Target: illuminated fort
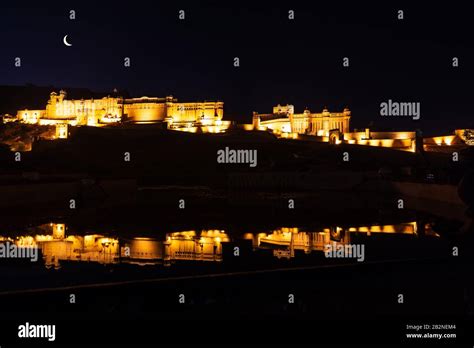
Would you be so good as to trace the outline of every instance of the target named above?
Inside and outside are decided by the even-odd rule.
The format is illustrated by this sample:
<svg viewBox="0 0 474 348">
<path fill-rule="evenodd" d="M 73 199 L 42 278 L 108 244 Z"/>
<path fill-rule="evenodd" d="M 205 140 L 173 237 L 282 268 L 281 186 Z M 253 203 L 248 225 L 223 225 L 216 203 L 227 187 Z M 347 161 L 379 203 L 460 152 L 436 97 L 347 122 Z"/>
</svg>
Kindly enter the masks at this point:
<svg viewBox="0 0 474 348">
<path fill-rule="evenodd" d="M 306 108 L 303 113 L 295 114 L 293 105 L 286 105 L 284 106 L 278 105 L 273 108 L 273 113 L 269 114 L 260 114 L 254 111 L 253 118 L 253 128 L 261 130 L 268 129 L 278 134 L 287 133 L 303 134 L 328 137 L 331 130 L 338 130 L 342 133 L 349 132 L 351 113 L 347 107 L 341 112 L 331 113 L 326 108 L 320 113 L 313 113 Z"/>
<path fill-rule="evenodd" d="M 15 119 L 25 123 L 43 125 L 56 125 L 61 124 L 75 126 L 102 126 L 127 121 L 135 123 L 151 123 L 166 122 L 169 128 L 179 130 L 196 131 L 199 127 L 208 132 L 220 132 L 229 126 L 231 122 L 222 120 L 224 103 L 219 101 L 189 102 L 180 102 L 171 96 L 163 98 L 155 97 L 125 98 L 108 96 L 101 99 L 67 99 L 67 93 L 62 90 L 58 93 L 52 92 L 44 110 L 19 110 Z"/>
<path fill-rule="evenodd" d="M 52 125 L 56 127 L 55 134 L 51 139 L 68 138 L 68 126 L 90 126 L 99 127 L 121 123 L 144 124 L 164 123 L 168 129 L 191 132 L 218 133 L 227 131 L 231 125 L 231 121 L 223 121 L 224 103 L 220 101 L 180 102 L 172 96 L 158 97 L 125 98 L 108 96 L 100 99 L 67 99 L 67 93 L 63 89 L 58 93 L 52 92 L 45 109 L 37 110 L 22 109 L 18 111 L 16 116 L 3 115 L 3 123 L 16 121 L 44 126 Z M 331 112 L 326 108 L 316 113 L 306 109 L 301 113 L 296 113 L 293 105 L 278 105 L 271 112 L 265 115 L 254 111 L 251 124 L 242 124 L 237 127 L 250 131 L 268 131 L 280 138 L 301 139 L 311 140 L 333 144 L 350 144 L 391 148 L 411 152 L 440 149 L 444 147 L 474 145 L 474 129 L 459 129 L 451 134 L 422 138 L 414 131 L 381 132 L 368 129 L 350 131 L 351 113 L 348 107 L 339 112 Z M 25 147 L 31 149 L 31 144 Z"/>
<path fill-rule="evenodd" d="M 416 131 L 374 131 L 368 128 L 361 130 L 350 131 L 351 112 L 347 107 L 341 112 L 330 112 L 325 107 L 321 113 L 314 113 L 307 109 L 303 113 L 295 114 L 293 105 L 278 105 L 273 108 L 273 112 L 268 114 L 261 114 L 254 111 L 251 125 L 244 125 L 244 129 L 251 130 L 269 131 L 282 138 L 301 139 L 308 139 L 308 136 L 317 141 L 335 144 L 350 144 L 391 148 L 399 150 L 414 152 L 418 150 L 431 150 L 438 147 L 474 145 L 474 131 L 470 129 L 456 129 L 453 134 L 422 138 L 417 136 Z"/>
</svg>

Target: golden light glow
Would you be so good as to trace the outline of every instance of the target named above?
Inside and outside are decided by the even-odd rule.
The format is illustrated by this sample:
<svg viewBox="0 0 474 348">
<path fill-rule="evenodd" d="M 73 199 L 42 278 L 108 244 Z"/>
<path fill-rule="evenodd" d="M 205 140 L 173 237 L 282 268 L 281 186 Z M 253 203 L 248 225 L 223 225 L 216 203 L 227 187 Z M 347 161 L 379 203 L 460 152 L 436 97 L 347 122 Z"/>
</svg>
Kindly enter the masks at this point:
<svg viewBox="0 0 474 348">
<path fill-rule="evenodd" d="M 430 138 L 428 138 L 426 142 L 429 144 L 431 139 L 436 145 L 441 146 L 450 146 L 456 137 L 456 135 L 452 135 L 448 136 L 442 136 Z"/>
<path fill-rule="evenodd" d="M 262 114 L 254 113 L 253 118 L 253 123 L 254 129 L 259 129 L 262 127 L 272 130 L 275 134 L 281 134 L 281 138 L 289 138 L 296 139 L 298 137 L 286 135 L 292 133 L 319 136 L 329 136 L 329 131 L 337 129 L 342 133 L 348 132 L 351 113 L 349 109 L 345 109 L 341 112 L 332 113 L 325 109 L 320 113 L 313 113 L 307 110 L 299 114 L 295 114 L 293 105 L 278 105 L 273 108 L 273 114 Z"/>
<path fill-rule="evenodd" d="M 390 224 L 386 225 L 377 225 L 350 227 L 341 227 L 323 228 L 322 231 L 310 232 L 302 232 L 297 229 L 286 228 L 277 229 L 270 233 L 259 233 L 256 247 L 267 248 L 269 244 L 277 248 L 273 250 L 273 255 L 279 258 L 283 257 L 288 258 L 294 257 L 294 250 L 303 250 L 306 254 L 314 250 L 323 251 L 325 245 L 329 243 L 342 244 L 351 244 L 351 233 L 364 233 L 370 236 L 373 234 L 390 234 L 395 233 L 417 235 L 417 222 L 408 222 L 395 225 Z M 435 236 L 435 232 L 429 235 Z"/>
<path fill-rule="evenodd" d="M 122 241 L 120 247 L 118 239 L 98 234 L 84 235 L 71 235 L 58 239 L 54 235 L 59 230 L 66 231 L 65 224 L 42 225 L 49 228 L 49 234 L 27 235 L 19 236 L 13 241 L 16 245 L 24 247 L 40 247 L 47 267 L 53 266 L 58 268 L 60 260 L 68 260 L 107 263 L 127 262 L 141 265 L 162 263 L 166 266 L 175 261 L 182 260 L 212 261 L 221 262 L 223 243 L 231 240 L 224 230 L 214 229 L 197 231 L 184 231 L 169 233 L 162 239 L 146 237 L 137 237 L 130 240 Z M 347 227 L 339 226 L 326 227 L 314 232 L 305 232 L 296 227 L 284 227 L 265 233 L 244 233 L 242 238 L 252 241 L 253 248 L 273 249 L 273 256 L 291 258 L 295 256 L 295 250 L 301 250 L 307 253 L 314 251 L 323 251 L 326 244 L 333 243 L 340 245 L 351 244 L 352 233 L 364 233 L 370 236 L 374 234 L 405 234 L 416 235 L 418 226 L 416 221 L 406 223 Z M 425 224 L 425 234 L 434 237 L 440 237 L 432 229 L 430 224 Z M 0 236 L 0 241 L 12 240 L 11 238 Z"/>
<path fill-rule="evenodd" d="M 366 226 L 350 227 L 346 230 L 349 232 L 370 233 L 392 233 L 413 234 L 417 234 L 417 221 L 411 222 L 395 225 L 378 225 Z"/>
<path fill-rule="evenodd" d="M 133 122 L 145 124 L 166 121 L 170 129 L 196 133 L 199 127 L 203 133 L 220 133 L 225 131 L 230 127 L 231 121 L 223 121 L 223 102 L 198 102 L 178 103 L 176 98 L 169 96 L 165 98 L 147 97 L 125 99 L 108 96 L 101 99 L 92 99 L 68 100 L 66 91 L 60 91 L 59 94 L 52 92 L 44 110 L 18 110 L 16 119 L 23 123 L 45 125 L 62 125 L 57 130 L 56 138 L 67 138 L 67 133 L 61 127 L 65 125 L 76 126 L 84 125 L 98 127 L 110 124 L 120 123 L 124 117 Z M 12 121 L 12 116 L 5 121 Z"/>
<path fill-rule="evenodd" d="M 181 231 L 167 234 L 163 240 L 147 237 L 138 237 L 126 242 L 120 248 L 118 239 L 96 234 L 82 236 L 70 235 L 58 240 L 54 235 L 58 230 L 66 232 L 66 225 L 53 223 L 45 225 L 51 234 L 17 236 L 15 244 L 25 247 L 39 247 L 42 251 L 47 267 L 60 267 L 60 260 L 85 261 L 89 262 L 110 263 L 123 262 L 128 262 L 141 265 L 162 262 L 167 265 L 174 260 L 222 261 L 222 244 L 229 241 L 229 237 L 224 230 L 213 229 L 209 230 L 202 230 L 199 234 L 194 231 Z M 0 241 L 7 240 L 7 238 L 0 236 Z"/>
<path fill-rule="evenodd" d="M 171 130 L 193 133 L 208 133 L 212 134 L 223 133 L 231 128 L 232 122 L 223 120 L 223 111 L 224 103 L 219 101 L 189 102 L 180 102 L 172 96 L 161 98 L 157 97 L 123 98 L 107 96 L 101 99 L 73 100 L 68 99 L 66 91 L 52 92 L 44 110 L 18 110 L 16 118 L 6 114 L 2 120 L 6 123 L 18 120 L 23 123 L 56 126 L 55 136 L 48 135 L 49 139 L 66 139 L 69 135 L 68 126 L 91 126 L 98 127 L 119 123 L 124 119 L 140 124 L 150 124 L 158 122 L 166 122 L 167 128 Z M 301 113 L 295 113 L 294 105 L 278 105 L 273 108 L 273 112 L 268 114 L 253 113 L 252 124 L 236 125 L 241 129 L 248 131 L 271 131 L 278 137 L 284 139 L 300 139 L 306 136 L 315 136 L 317 141 L 338 144 L 349 144 L 390 148 L 405 151 L 416 152 L 416 132 L 403 131 L 399 132 L 375 132 L 367 128 L 362 131 L 350 132 L 351 111 L 347 108 L 340 112 L 331 112 L 325 108 L 319 114 L 306 109 Z M 456 130 L 455 135 L 447 135 L 423 139 L 423 148 L 429 150 L 431 146 L 450 146 L 460 142 L 474 145 L 474 141 L 467 140 L 465 130 Z M 10 146 L 12 150 L 27 151 L 31 149 L 31 143 Z"/>
<path fill-rule="evenodd" d="M 238 126 L 241 126 L 239 127 L 247 131 L 253 131 L 255 129 L 253 124 L 243 124 Z"/>
</svg>

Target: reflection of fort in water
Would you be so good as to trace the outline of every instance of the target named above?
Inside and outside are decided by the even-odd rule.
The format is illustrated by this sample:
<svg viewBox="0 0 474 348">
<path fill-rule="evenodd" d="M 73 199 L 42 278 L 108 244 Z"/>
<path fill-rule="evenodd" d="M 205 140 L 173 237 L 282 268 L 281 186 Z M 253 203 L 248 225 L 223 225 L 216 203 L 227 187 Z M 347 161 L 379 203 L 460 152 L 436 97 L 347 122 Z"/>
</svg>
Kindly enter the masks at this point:
<svg viewBox="0 0 474 348">
<path fill-rule="evenodd" d="M 0 242 L 9 241 L 23 247 L 38 247 L 42 252 L 46 266 L 58 268 L 61 260 L 106 263 L 104 264 L 124 262 L 144 265 L 162 263 L 169 266 L 172 261 L 181 260 L 212 261 L 222 261 L 222 242 L 230 241 L 224 231 L 216 230 L 206 230 L 199 233 L 192 231 L 186 231 L 166 234 L 165 239 L 161 240 L 154 238 L 137 237 L 130 240 L 124 240 L 99 234 L 77 235 L 66 235 L 66 224 L 53 223 L 37 227 L 45 232 L 42 234 L 20 236 L 15 239 L 0 236 Z"/>
<path fill-rule="evenodd" d="M 120 239 L 97 234 L 81 235 L 66 235 L 66 224 L 56 223 L 38 226 L 42 234 L 20 236 L 13 238 L 0 236 L 0 242 L 10 242 L 23 247 L 37 247 L 41 250 L 46 267 L 60 268 L 60 261 L 75 261 L 94 262 L 106 264 L 117 263 L 128 263 L 142 265 L 162 264 L 167 266 L 176 261 L 223 261 L 223 244 L 232 241 L 224 230 L 187 231 L 168 233 L 161 239 L 155 238 L 137 237 L 130 239 Z M 355 233 L 369 236 L 373 234 L 401 234 L 417 236 L 419 225 L 416 221 L 392 225 L 377 225 L 341 228 L 337 227 L 322 228 L 319 232 L 304 232 L 296 228 L 280 228 L 267 233 L 246 233 L 240 237 L 251 242 L 253 249 L 273 249 L 273 255 L 278 258 L 293 258 L 297 250 L 307 253 L 315 252 L 323 252 L 325 245 L 331 243 L 346 245 L 351 243 L 351 235 Z M 424 234 L 438 236 L 429 226 L 423 226 Z"/>
<path fill-rule="evenodd" d="M 298 250 L 308 254 L 314 251 L 323 252 L 326 245 L 330 244 L 337 245 L 347 245 L 352 243 L 351 236 L 355 233 L 370 236 L 373 234 L 403 234 L 416 236 L 418 233 L 418 222 L 414 222 L 402 223 L 394 225 L 378 225 L 351 227 L 344 228 L 336 226 L 323 229 L 317 232 L 303 232 L 296 228 L 282 228 L 275 230 L 270 233 L 246 234 L 243 238 L 252 240 L 253 247 L 262 249 L 264 248 L 273 249 L 273 255 L 279 258 L 291 258 L 295 256 L 295 251 Z M 436 235 L 427 225 L 424 233 L 432 235 Z"/>
</svg>

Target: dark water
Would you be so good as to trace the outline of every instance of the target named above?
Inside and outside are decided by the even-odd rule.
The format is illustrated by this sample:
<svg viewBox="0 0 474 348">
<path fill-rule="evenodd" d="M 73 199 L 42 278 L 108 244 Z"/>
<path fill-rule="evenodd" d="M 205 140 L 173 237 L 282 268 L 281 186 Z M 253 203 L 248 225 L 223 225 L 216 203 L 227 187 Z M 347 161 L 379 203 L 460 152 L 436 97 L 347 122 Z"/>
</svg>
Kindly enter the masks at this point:
<svg viewBox="0 0 474 348">
<path fill-rule="evenodd" d="M 8 281 L 2 282 L 1 290 L 8 290 L 58 287 L 62 284 L 90 284 L 98 282 L 136 280 L 153 277 L 176 277 L 188 275 L 218 274 L 223 271 L 242 272 L 263 271 L 284 268 L 324 267 L 330 265 L 361 265 L 365 263 L 446 257 L 452 253 L 452 235 L 446 233 L 446 227 L 438 229 L 439 224 L 426 219 L 420 220 L 365 224 L 323 225 L 309 227 L 285 226 L 264 228 L 258 227 L 201 229 L 193 227 L 188 229 L 153 232 L 153 227 L 127 227 L 126 231 L 96 231 L 82 228 L 79 232 L 65 222 L 54 222 L 26 228 L 0 235 L 1 272 Z"/>
<path fill-rule="evenodd" d="M 346 217 L 341 225 L 330 222 L 307 223 L 300 226 L 280 226 L 259 224 L 216 224 L 215 228 L 197 228 L 198 224 L 183 228 L 141 224 L 99 228 L 57 219 L 48 223 L 2 231 L 0 237 L 4 253 L 7 246 L 23 256 L 0 259 L 2 312 L 8 323 L 54 321 L 64 336 L 57 341 L 70 343 L 70 337 L 78 331 L 91 333 L 77 337 L 78 342 L 89 343 L 93 336 L 105 330 L 114 332 L 113 337 L 103 337 L 96 342 L 157 342 L 154 330 L 170 330 L 177 325 L 192 325 L 190 332 L 197 336 L 209 323 L 221 333 L 236 334 L 244 341 L 251 339 L 252 332 L 232 325 L 224 325 L 220 320 L 236 320 L 243 325 L 249 320 L 260 319 L 262 330 L 272 330 L 274 320 L 284 320 L 290 330 L 299 331 L 298 320 L 307 320 L 318 325 L 315 329 L 322 341 L 353 341 L 357 335 L 378 337 L 384 335 L 394 342 L 402 341 L 406 323 L 434 320 L 440 323 L 457 323 L 460 337 L 467 337 L 465 326 L 473 322 L 472 251 L 466 248 L 466 235 L 460 232 L 462 224 L 437 217 L 408 213 L 409 218 L 385 214 L 363 224 L 360 218 L 351 223 Z M 334 325 L 342 325 L 341 319 L 347 324 L 345 331 L 353 336 L 338 337 Z M 298 336 L 293 341 L 310 342 L 310 337 Z M 182 336 L 180 341 L 193 342 L 192 336 Z M 401 305 L 397 301 L 399 294 L 403 294 L 405 302 Z M 172 342 L 172 337 L 162 338 L 160 342 Z M 274 337 L 264 341 L 277 342 Z"/>
</svg>

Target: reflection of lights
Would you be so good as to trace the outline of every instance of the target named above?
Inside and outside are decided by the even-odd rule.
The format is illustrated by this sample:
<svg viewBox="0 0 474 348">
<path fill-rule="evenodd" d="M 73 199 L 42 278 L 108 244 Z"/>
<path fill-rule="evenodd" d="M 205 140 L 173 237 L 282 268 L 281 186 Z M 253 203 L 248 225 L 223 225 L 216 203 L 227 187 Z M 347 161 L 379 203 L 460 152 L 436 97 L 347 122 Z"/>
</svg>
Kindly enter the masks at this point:
<svg viewBox="0 0 474 348">
<path fill-rule="evenodd" d="M 196 232 L 193 230 L 191 231 L 186 231 L 176 232 L 170 233 L 171 238 L 174 239 L 192 239 L 196 236 Z"/>
<path fill-rule="evenodd" d="M 125 244 L 130 248 L 128 255 L 124 253 L 124 248 L 119 246 L 118 239 L 97 235 L 76 236 L 72 235 L 61 241 L 55 240 L 52 235 L 16 236 L 15 244 L 27 248 L 39 246 L 50 262 L 54 256 L 56 261 L 66 260 L 89 261 L 104 263 L 133 262 L 127 258 L 143 260 L 138 262 L 148 262 L 155 263 L 159 260 L 191 260 L 222 261 L 222 244 L 230 240 L 224 230 L 212 229 L 210 230 L 202 230 L 200 236 L 196 236 L 195 231 L 176 232 L 173 234 L 179 238 L 172 239 L 172 234 L 166 234 L 166 237 L 160 238 L 137 237 L 132 240 L 131 244 Z M 342 238 L 336 245 L 343 245 L 350 243 L 349 232 L 365 232 L 369 235 L 379 233 L 416 235 L 418 226 L 416 221 L 397 224 L 375 225 L 347 227 L 332 226 L 321 231 L 307 232 L 299 232 L 297 228 L 289 227 L 283 227 L 273 230 L 271 234 L 259 233 L 244 233 L 242 237 L 253 241 L 252 245 L 254 249 L 260 247 L 260 242 L 284 248 L 285 253 L 296 250 L 304 250 L 305 254 L 314 251 L 323 251 L 324 245 L 334 238 L 332 234 L 341 232 Z M 426 236 L 440 237 L 437 233 L 433 231 L 430 225 L 426 223 L 424 231 Z M 7 238 L 0 236 L 0 241 L 9 240 Z M 120 255 L 126 257 L 126 259 L 120 259 Z M 170 243 L 162 242 L 164 239 Z M 258 241 L 253 239 L 258 236 Z M 291 258 L 295 255 L 290 253 Z"/>
<path fill-rule="evenodd" d="M 445 145 L 450 146 L 452 143 L 455 137 L 456 136 L 443 136 L 439 137 L 436 137 L 432 138 L 436 145 L 440 146 Z"/>
<path fill-rule="evenodd" d="M 50 235 L 37 235 L 36 234 L 35 239 L 37 242 L 52 241 L 53 239 L 54 238 Z"/>
<path fill-rule="evenodd" d="M 118 245 L 118 240 L 111 238 L 100 238 L 98 241 L 99 245 L 100 244 L 104 247 L 108 248 L 109 246 L 113 246 L 117 243 Z"/>
<path fill-rule="evenodd" d="M 403 223 L 396 225 L 375 225 L 367 226 L 351 227 L 346 230 L 349 232 L 376 233 L 390 233 L 413 234 L 417 234 L 417 221 L 413 222 Z"/>
</svg>

